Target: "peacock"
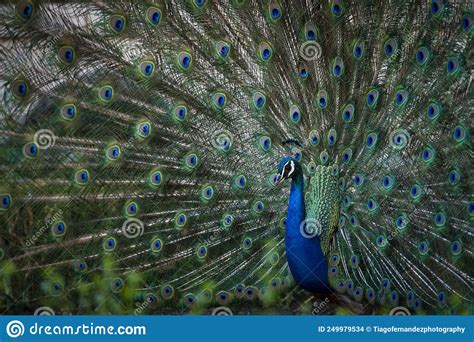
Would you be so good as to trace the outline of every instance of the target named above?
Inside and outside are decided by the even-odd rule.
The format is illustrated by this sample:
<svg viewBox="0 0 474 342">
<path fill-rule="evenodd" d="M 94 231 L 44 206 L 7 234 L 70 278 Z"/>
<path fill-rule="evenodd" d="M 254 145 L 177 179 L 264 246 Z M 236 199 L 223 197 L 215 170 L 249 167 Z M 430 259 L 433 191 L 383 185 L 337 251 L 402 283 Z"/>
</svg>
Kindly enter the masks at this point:
<svg viewBox="0 0 474 342">
<path fill-rule="evenodd" d="M 356 0 L 150 0 L 82 1 L 23 0 L 0 3 L 0 171 L 0 309 L 7 314 L 216 314 L 388 314 L 470 314 L 474 313 L 473 186 L 471 135 L 474 111 L 474 10 L 469 0 Z"/>
</svg>

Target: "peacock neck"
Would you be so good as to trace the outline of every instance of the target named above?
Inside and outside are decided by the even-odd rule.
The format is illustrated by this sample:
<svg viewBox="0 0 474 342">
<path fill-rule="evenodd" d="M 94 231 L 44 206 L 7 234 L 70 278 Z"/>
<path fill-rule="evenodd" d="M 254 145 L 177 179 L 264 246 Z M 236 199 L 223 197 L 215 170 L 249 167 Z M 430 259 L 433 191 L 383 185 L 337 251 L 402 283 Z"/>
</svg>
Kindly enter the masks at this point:
<svg viewBox="0 0 474 342">
<path fill-rule="evenodd" d="M 288 209 L 287 225 L 286 232 L 286 250 L 287 258 L 290 270 L 295 281 L 303 288 L 311 292 L 318 293 L 328 292 L 330 290 L 327 276 L 328 272 L 328 267 L 327 260 L 322 250 L 319 236 L 308 238 L 303 235 L 300 228 L 305 218 L 304 183 L 303 175 L 300 174 L 292 179 Z"/>
<path fill-rule="evenodd" d="M 301 224 L 305 218 L 305 213 L 304 190 L 304 179 L 303 175 L 299 175 L 293 179 L 291 183 L 289 203 L 288 208 L 288 212 L 287 225 L 296 228 L 294 229 L 290 229 L 291 233 L 299 233 L 299 228 Z"/>
</svg>

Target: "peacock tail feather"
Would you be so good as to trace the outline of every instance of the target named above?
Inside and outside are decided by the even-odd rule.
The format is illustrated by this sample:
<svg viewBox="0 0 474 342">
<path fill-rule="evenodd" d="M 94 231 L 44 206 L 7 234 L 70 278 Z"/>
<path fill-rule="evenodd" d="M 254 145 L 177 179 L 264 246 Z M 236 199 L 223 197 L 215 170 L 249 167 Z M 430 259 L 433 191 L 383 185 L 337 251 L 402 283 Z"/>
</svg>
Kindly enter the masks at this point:
<svg viewBox="0 0 474 342">
<path fill-rule="evenodd" d="M 418 313 L 473 313 L 474 289 L 473 257 L 474 216 L 471 133 L 473 129 L 473 8 L 469 1 L 370 1 L 268 1 L 246 0 L 72 1 L 66 2 L 25 0 L 0 3 L 0 199 L 0 306 L 6 313 L 26 313 L 45 306 L 61 314 L 109 313 L 144 314 L 207 313 L 223 305 L 238 313 L 310 313 L 315 302 L 331 303 L 331 312 L 344 313 L 347 308 L 362 312 L 369 307 L 383 314 L 400 305 Z M 301 165 L 305 178 L 306 222 L 314 222 L 310 238 L 320 239 L 334 294 L 309 293 L 297 285 L 288 266 L 285 241 L 289 188 L 278 186 L 277 161 L 288 155 Z M 284 144 L 289 137 L 301 144 Z"/>
</svg>

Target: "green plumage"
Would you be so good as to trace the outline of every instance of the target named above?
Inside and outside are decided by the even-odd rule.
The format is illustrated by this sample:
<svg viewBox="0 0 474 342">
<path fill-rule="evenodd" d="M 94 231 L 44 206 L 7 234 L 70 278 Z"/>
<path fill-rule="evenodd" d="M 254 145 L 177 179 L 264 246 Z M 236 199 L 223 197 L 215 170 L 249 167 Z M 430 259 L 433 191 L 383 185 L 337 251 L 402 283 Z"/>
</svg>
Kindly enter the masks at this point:
<svg viewBox="0 0 474 342">
<path fill-rule="evenodd" d="M 341 202 L 340 190 L 338 186 L 336 176 L 338 173 L 336 164 L 333 166 L 318 166 L 314 174 L 310 179 L 309 186 L 306 193 L 306 224 L 314 227 L 316 235 L 321 235 L 321 241 L 323 253 L 328 256 L 330 250 L 330 245 L 333 241 L 334 233 L 337 228 L 339 219 Z"/>
</svg>

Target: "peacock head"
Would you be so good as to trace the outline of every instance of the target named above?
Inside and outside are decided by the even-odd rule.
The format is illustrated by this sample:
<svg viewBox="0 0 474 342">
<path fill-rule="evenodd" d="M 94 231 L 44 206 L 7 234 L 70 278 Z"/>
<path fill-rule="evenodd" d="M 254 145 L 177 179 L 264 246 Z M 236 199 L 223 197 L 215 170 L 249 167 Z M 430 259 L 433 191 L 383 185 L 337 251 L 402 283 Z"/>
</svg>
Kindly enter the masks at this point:
<svg viewBox="0 0 474 342">
<path fill-rule="evenodd" d="M 303 170 L 299 161 L 301 158 L 301 152 L 299 149 L 305 146 L 298 140 L 294 138 L 289 138 L 282 142 L 282 146 L 294 145 L 297 149 L 293 149 L 290 155 L 287 155 L 281 159 L 278 165 L 277 178 L 275 185 L 277 186 L 285 180 L 290 178 L 294 179 L 299 176 L 303 174 Z"/>
<path fill-rule="evenodd" d="M 292 156 L 284 156 L 280 161 L 278 165 L 278 174 L 276 182 L 276 185 L 278 185 L 284 181 L 285 179 L 294 178 L 302 174 L 302 168 L 299 162 Z"/>
</svg>

